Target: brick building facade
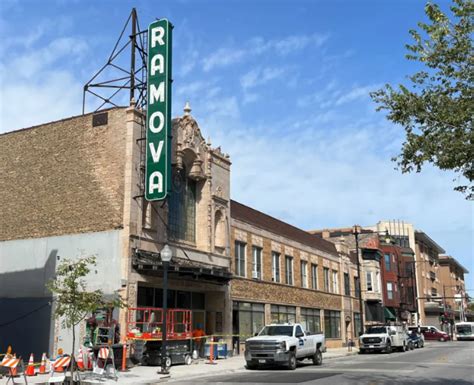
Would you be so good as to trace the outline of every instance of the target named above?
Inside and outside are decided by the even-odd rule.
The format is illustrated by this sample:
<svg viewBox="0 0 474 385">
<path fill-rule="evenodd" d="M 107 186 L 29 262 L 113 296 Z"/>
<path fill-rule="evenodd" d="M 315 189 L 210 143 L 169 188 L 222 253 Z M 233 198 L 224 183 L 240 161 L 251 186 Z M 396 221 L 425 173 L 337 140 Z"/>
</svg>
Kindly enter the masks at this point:
<svg viewBox="0 0 474 385">
<path fill-rule="evenodd" d="M 60 321 L 52 319 L 51 295 L 44 286 L 54 275 L 57 264 L 65 258 L 73 259 L 92 255 L 96 256 L 97 265 L 87 280 L 89 289 L 102 289 L 106 295 L 117 293 L 131 306 L 160 306 L 162 268 L 159 253 L 165 243 L 169 244 L 173 253 L 169 277 L 169 307 L 192 308 L 194 324 L 201 323 L 208 333 L 231 334 L 231 307 L 229 287 L 230 271 L 230 158 L 205 141 L 188 107 L 183 116 L 172 121 L 172 191 L 166 204 L 146 202 L 143 197 L 144 163 L 144 117 L 142 112 L 132 107 L 104 110 L 96 114 L 88 114 L 0 135 L 0 172 L 2 217 L 0 221 L 0 298 L 2 302 L 1 323 L 8 323 L 0 335 L 0 346 L 13 345 L 16 352 L 26 356 L 33 351 L 37 356 L 47 350 L 50 354 L 60 347 L 71 347 L 71 334 L 61 328 Z M 125 309 L 115 313 L 123 337 L 129 310 Z M 79 337 L 84 336 L 84 325 L 80 326 Z M 9 323 L 18 317 L 21 321 Z"/>
<path fill-rule="evenodd" d="M 354 266 L 347 257 L 342 257 L 333 243 L 317 238 L 304 231 L 232 200 L 231 209 L 231 249 L 233 278 L 231 282 L 231 297 L 233 301 L 233 333 L 244 338 L 256 332 L 265 324 L 273 322 L 300 322 L 311 332 L 325 332 L 328 347 L 340 347 L 354 337 L 354 323 L 358 316 L 359 305 L 351 288 L 356 272 Z"/>
</svg>

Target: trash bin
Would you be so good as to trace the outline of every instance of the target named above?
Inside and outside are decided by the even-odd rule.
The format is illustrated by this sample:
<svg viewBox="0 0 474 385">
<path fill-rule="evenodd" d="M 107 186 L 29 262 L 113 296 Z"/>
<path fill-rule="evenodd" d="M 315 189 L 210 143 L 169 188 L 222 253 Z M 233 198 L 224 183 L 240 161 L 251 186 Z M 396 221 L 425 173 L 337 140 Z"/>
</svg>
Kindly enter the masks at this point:
<svg viewBox="0 0 474 385">
<path fill-rule="evenodd" d="M 227 358 L 228 354 L 228 352 L 227 343 L 218 343 L 217 347 L 218 351 L 217 357 L 220 358 Z"/>
</svg>

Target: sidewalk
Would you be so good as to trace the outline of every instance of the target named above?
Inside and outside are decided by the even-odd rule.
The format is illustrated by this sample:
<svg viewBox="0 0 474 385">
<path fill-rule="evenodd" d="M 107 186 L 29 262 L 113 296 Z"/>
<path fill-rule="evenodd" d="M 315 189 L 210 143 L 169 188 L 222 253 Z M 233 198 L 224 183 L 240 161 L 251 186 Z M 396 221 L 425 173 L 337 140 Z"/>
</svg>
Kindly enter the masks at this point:
<svg viewBox="0 0 474 385">
<path fill-rule="evenodd" d="M 244 356 L 240 355 L 226 359 L 219 359 L 214 365 L 206 364 L 207 360 L 201 359 L 192 363 L 191 365 L 177 365 L 171 367 L 169 376 L 163 376 L 157 373 L 160 367 L 144 366 L 137 366 L 126 372 L 118 372 L 119 378 L 117 382 L 110 380 L 85 380 L 84 383 L 91 384 L 102 384 L 106 385 L 117 384 L 155 384 L 159 382 L 164 382 L 168 380 L 189 379 L 197 378 L 205 376 L 245 371 L 245 363 Z M 347 348 L 340 348 L 336 349 L 327 349 L 327 353 L 323 353 L 323 366 L 324 360 L 335 359 L 346 356 L 357 354 L 358 348 L 353 348 L 352 352 L 348 352 Z M 32 377 L 28 377 L 28 384 L 47 384 L 50 375 L 38 376 Z M 15 378 L 15 383 L 24 383 L 23 377 Z M 6 378 L 0 379 L 0 385 L 6 384 Z"/>
</svg>

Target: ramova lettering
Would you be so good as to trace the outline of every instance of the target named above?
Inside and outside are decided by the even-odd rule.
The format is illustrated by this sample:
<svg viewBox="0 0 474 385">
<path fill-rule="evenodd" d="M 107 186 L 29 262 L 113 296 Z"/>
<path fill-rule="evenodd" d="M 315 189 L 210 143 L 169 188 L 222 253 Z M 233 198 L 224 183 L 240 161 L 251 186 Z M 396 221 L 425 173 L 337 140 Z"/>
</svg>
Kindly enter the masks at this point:
<svg viewBox="0 0 474 385">
<path fill-rule="evenodd" d="M 163 128 L 164 124 L 164 118 L 165 120 L 163 113 L 160 111 L 156 111 L 150 116 L 149 125 L 149 129 L 154 133 L 160 133 Z M 158 125 L 156 125 L 156 122 L 158 122 Z"/>
<path fill-rule="evenodd" d="M 148 49 L 148 88 L 147 121 L 146 192 L 146 200 L 163 200 L 167 195 L 170 162 L 169 155 L 170 98 L 169 85 L 171 74 L 169 50 L 171 27 L 168 21 L 163 19 L 153 22 L 148 29 L 149 42 Z"/>
<path fill-rule="evenodd" d="M 163 147 L 164 141 L 160 141 L 158 145 L 158 149 L 155 148 L 155 144 L 153 143 L 149 143 L 149 148 L 154 162 L 159 162 L 161 154 Z"/>
<path fill-rule="evenodd" d="M 163 190 L 163 176 L 161 172 L 157 171 L 156 171 L 152 173 L 151 172 L 149 179 L 148 193 L 152 194 L 156 191 L 162 194 Z"/>
</svg>

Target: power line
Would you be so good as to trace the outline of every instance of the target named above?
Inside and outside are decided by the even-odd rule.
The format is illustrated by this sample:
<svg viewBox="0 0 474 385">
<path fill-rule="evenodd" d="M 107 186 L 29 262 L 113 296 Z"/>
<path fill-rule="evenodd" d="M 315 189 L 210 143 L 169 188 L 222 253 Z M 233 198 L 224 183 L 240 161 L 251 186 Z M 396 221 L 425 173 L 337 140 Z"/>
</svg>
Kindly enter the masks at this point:
<svg viewBox="0 0 474 385">
<path fill-rule="evenodd" d="M 14 323 L 22 319 L 27 317 L 32 314 L 46 307 L 47 306 L 51 306 L 53 299 L 51 299 L 51 300 L 39 307 L 14 319 L 5 323 L 1 324 L 0 323 L 0 327 L 4 327 Z"/>
</svg>

